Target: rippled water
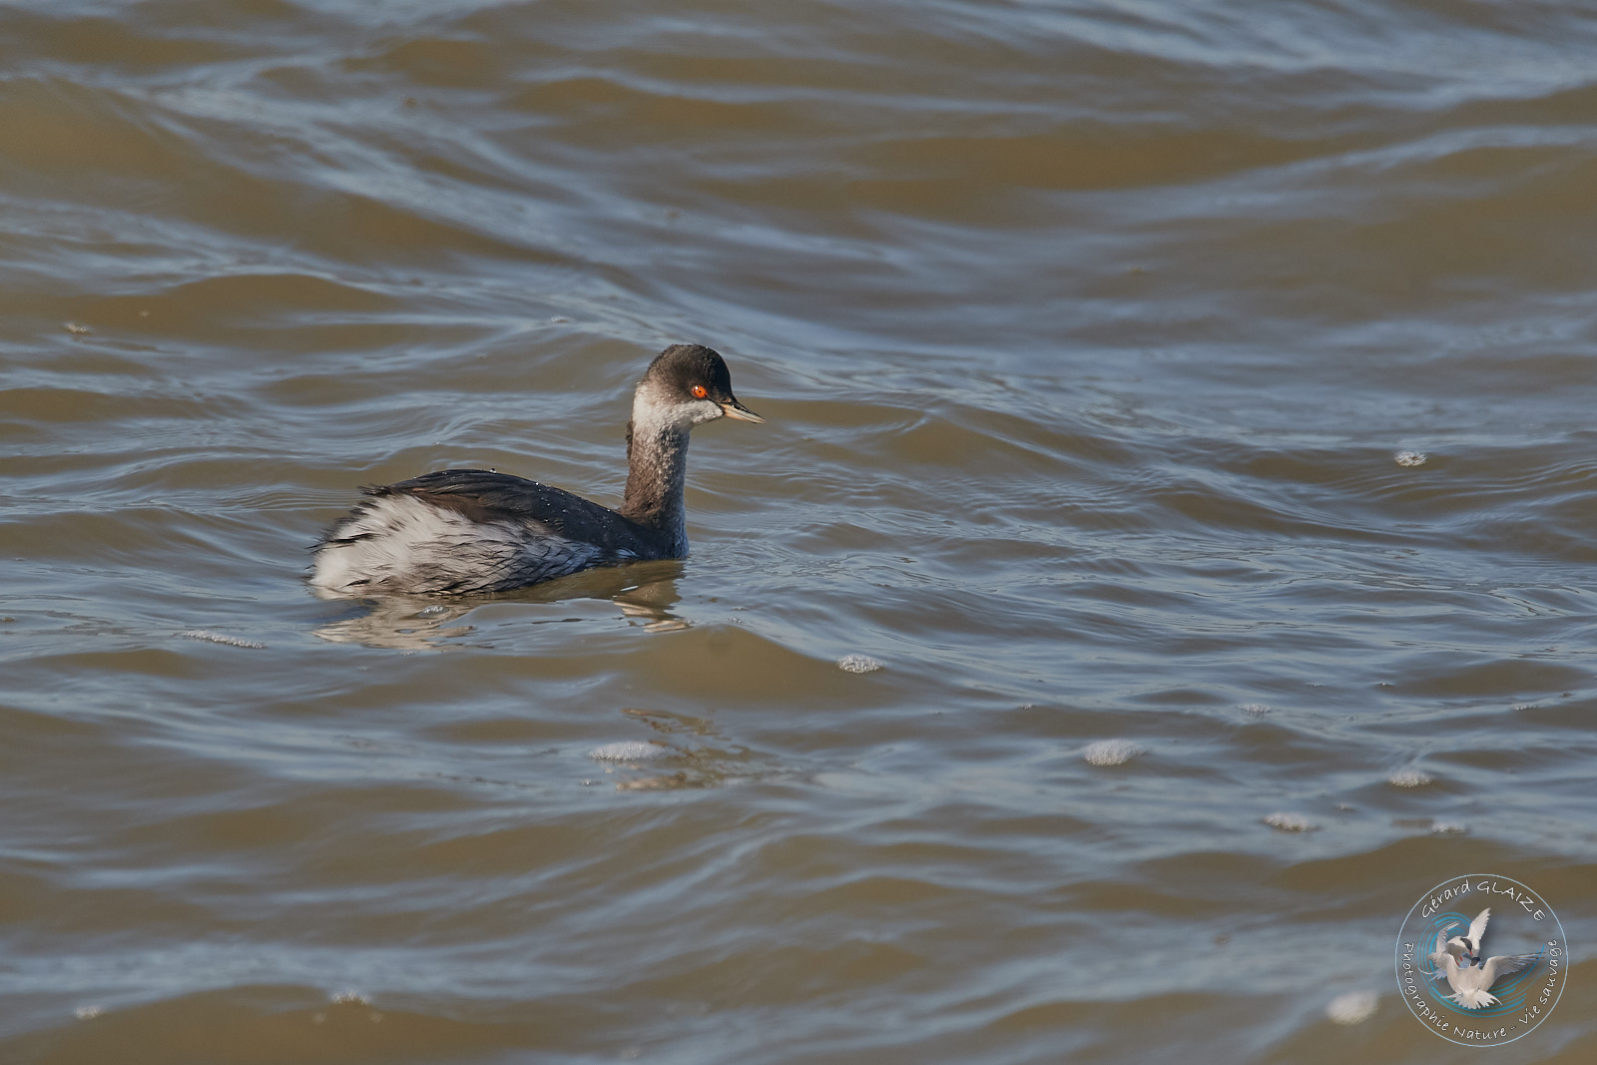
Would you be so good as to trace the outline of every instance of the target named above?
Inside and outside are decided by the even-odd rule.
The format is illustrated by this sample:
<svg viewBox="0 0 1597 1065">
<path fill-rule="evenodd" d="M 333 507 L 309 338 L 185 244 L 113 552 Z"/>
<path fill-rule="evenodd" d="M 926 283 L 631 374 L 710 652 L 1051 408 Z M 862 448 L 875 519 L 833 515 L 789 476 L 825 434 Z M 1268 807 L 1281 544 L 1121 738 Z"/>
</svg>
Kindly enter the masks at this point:
<svg viewBox="0 0 1597 1065">
<path fill-rule="evenodd" d="M 1592 727 L 1597 495 L 1597 23 L 1580 2 L 621 4 L 273 0 L 27 0 L 0 8 L 0 669 L 0 1060 L 43 1063 L 976 1062 L 1410 1062 L 1466 1055 L 1408 1017 L 1391 975 L 1393 937 L 1414 899 L 1449 875 L 1492 869 L 1532 885 L 1557 907 L 1574 949 L 1568 990 L 1553 1018 L 1492 1061 L 1585 1063 L 1597 1034 L 1597 735 Z M 691 454 L 688 561 L 597 572 L 487 602 L 328 604 L 305 590 L 306 548 L 364 484 L 455 465 L 496 466 L 616 502 L 630 382 L 671 341 L 709 342 L 728 356 L 738 394 L 769 422 L 701 428 Z"/>
</svg>

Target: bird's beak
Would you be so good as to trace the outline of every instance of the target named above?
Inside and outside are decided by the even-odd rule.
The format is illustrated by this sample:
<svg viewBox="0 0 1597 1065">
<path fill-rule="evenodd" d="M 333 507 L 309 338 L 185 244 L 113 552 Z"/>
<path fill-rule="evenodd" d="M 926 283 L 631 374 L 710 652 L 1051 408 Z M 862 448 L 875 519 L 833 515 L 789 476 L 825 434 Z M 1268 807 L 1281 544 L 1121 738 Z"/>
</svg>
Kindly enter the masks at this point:
<svg viewBox="0 0 1597 1065">
<path fill-rule="evenodd" d="M 729 399 L 720 403 L 721 408 L 726 417 L 756 423 L 762 423 L 764 419 L 743 405 L 734 397 L 729 397 Z"/>
</svg>

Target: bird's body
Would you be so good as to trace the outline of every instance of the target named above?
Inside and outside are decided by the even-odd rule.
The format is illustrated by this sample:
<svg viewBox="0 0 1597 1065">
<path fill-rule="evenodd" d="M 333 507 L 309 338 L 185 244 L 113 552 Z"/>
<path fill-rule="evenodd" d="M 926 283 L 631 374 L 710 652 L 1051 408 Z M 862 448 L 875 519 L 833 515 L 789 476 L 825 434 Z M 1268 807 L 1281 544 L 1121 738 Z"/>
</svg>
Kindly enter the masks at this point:
<svg viewBox="0 0 1597 1065">
<path fill-rule="evenodd" d="M 1471 924 L 1467 935 L 1448 937 L 1446 928 L 1439 932 L 1430 959 L 1434 967 L 1433 974 L 1436 978 L 1445 978 L 1454 993 L 1449 998 L 1464 1008 L 1477 1009 L 1496 1005 L 1499 1000 L 1490 990 L 1499 979 L 1520 972 L 1534 964 L 1539 955 L 1499 955 L 1481 960 L 1479 953 L 1490 913 L 1489 908 L 1480 913 Z"/>
<path fill-rule="evenodd" d="M 623 505 L 615 511 L 566 491 L 518 477 L 485 470 L 445 470 L 366 490 L 368 496 L 330 530 L 318 547 L 310 582 L 319 593 L 337 596 L 397 594 L 472 594 L 507 590 L 571 574 L 587 568 L 630 561 L 682 557 L 688 551 L 683 500 L 688 435 L 694 424 L 725 416 L 752 421 L 761 420 L 734 398 L 724 362 L 716 352 L 696 345 L 674 345 L 653 361 L 637 385 L 628 437 L 629 474 Z"/>
</svg>

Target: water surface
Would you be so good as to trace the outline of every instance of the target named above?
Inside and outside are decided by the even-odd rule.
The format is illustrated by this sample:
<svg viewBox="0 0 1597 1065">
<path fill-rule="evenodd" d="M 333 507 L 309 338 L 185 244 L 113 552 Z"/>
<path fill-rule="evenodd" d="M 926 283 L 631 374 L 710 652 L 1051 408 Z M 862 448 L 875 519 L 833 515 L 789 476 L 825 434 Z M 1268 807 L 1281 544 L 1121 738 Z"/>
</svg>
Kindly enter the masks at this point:
<svg viewBox="0 0 1597 1065">
<path fill-rule="evenodd" d="M 1597 177 L 1597 26 L 1581 3 L 961 3 L 600 5 L 578 3 L 25 0 L 0 10 L 0 670 L 0 1059 L 30 1063 L 1011 1062 L 1439 1062 L 1461 1053 L 1407 1016 L 1390 971 L 1393 938 L 1413 901 L 1445 877 L 1481 869 L 1516 877 L 1556 905 L 1574 948 L 1568 989 L 1553 1018 L 1493 1061 L 1583 1063 L 1597 1034 L 1597 735 L 1593 734 Z M 701 427 L 691 450 L 688 561 L 597 572 L 484 602 L 325 603 L 304 588 L 307 548 L 363 485 L 453 466 L 498 467 L 617 503 L 629 388 L 655 351 L 678 340 L 712 344 L 765 424 Z"/>
</svg>

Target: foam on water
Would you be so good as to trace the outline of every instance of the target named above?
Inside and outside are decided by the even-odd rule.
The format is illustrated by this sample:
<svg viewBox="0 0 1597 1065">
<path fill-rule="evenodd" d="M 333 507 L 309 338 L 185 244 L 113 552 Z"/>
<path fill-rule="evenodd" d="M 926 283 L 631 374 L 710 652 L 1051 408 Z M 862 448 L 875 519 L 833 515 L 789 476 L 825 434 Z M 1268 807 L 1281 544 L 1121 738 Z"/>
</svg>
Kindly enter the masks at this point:
<svg viewBox="0 0 1597 1065">
<path fill-rule="evenodd" d="M 878 671 L 884 668 L 880 661 L 872 657 L 861 654 L 849 654 L 838 659 L 836 665 L 845 672 L 860 674 Z"/>
<path fill-rule="evenodd" d="M 671 749 L 663 745 L 648 741 L 618 741 L 598 746 L 587 753 L 592 760 L 611 762 L 638 762 L 661 757 L 670 753 Z"/>
<path fill-rule="evenodd" d="M 189 630 L 178 633 L 178 637 L 246 649 L 264 649 L 268 645 L 264 643 L 204 630 Z"/>
<path fill-rule="evenodd" d="M 1281 831 L 1297 833 L 1312 831 L 1319 827 L 1303 814 L 1293 812 L 1279 811 L 1267 815 L 1262 819 L 1264 824 Z"/>
<path fill-rule="evenodd" d="M 1335 1023 L 1343 1025 L 1356 1025 L 1368 1020 L 1376 1013 L 1379 1000 L 1376 993 L 1369 991 L 1355 991 L 1344 993 L 1335 997 L 1327 1004 L 1325 1012 L 1328 1018 Z"/>
<path fill-rule="evenodd" d="M 1416 788 L 1425 786 L 1433 783 L 1435 777 L 1416 767 L 1410 766 L 1398 769 L 1389 774 L 1387 778 L 1388 783 L 1394 786 L 1402 788 Z"/>
<path fill-rule="evenodd" d="M 1146 752 L 1146 748 L 1136 742 L 1125 739 L 1108 739 L 1089 744 L 1083 751 L 1083 758 L 1088 764 L 1103 767 L 1119 766 Z"/>
</svg>

